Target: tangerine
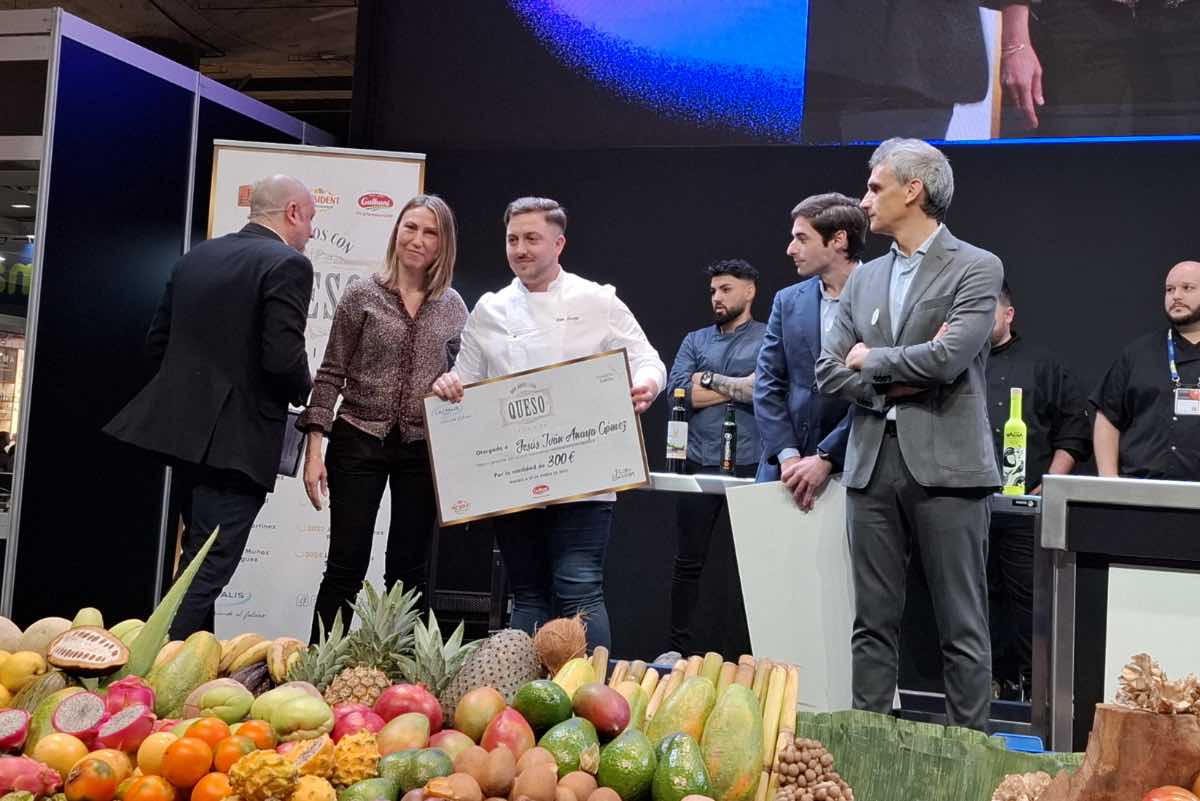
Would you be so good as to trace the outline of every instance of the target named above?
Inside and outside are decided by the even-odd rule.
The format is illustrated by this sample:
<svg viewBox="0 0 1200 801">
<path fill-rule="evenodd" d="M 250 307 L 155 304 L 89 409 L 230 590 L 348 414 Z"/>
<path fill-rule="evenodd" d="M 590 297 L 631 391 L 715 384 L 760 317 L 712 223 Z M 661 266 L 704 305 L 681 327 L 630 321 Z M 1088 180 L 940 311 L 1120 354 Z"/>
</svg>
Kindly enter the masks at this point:
<svg viewBox="0 0 1200 801">
<path fill-rule="evenodd" d="M 156 775 L 161 774 L 161 764 L 167 748 L 173 743 L 179 739 L 176 735 L 170 732 L 158 732 L 150 735 L 143 741 L 137 752 L 137 760 L 138 766 L 143 773 L 149 775 Z"/>
<path fill-rule="evenodd" d="M 88 757 L 72 767 L 64 784 L 64 792 L 68 801 L 111 801 L 115 796 L 119 782 L 116 773 L 110 765 L 102 759 Z"/>
<path fill-rule="evenodd" d="M 147 775 L 135 779 L 125 792 L 122 801 L 175 801 L 176 795 L 176 789 L 165 778 L 155 775 Z"/>
<path fill-rule="evenodd" d="M 196 783 L 191 792 L 190 801 L 219 801 L 233 794 L 229 778 L 225 773 L 215 772 L 206 775 Z"/>
<path fill-rule="evenodd" d="M 275 748 L 277 744 L 277 738 L 273 728 L 266 720 L 249 720 L 238 725 L 233 733 L 239 736 L 245 736 L 251 739 L 259 750 L 267 750 Z"/>
<path fill-rule="evenodd" d="M 224 773 L 228 773 L 230 769 L 241 757 L 258 749 L 251 738 L 240 735 L 233 735 L 220 741 L 214 749 L 214 770 Z"/>
<path fill-rule="evenodd" d="M 206 741 L 192 737 L 183 737 L 170 744 L 167 748 L 163 757 L 161 767 L 161 775 L 177 788 L 191 788 L 206 774 L 211 770 L 213 756 L 212 749 Z"/>
<path fill-rule="evenodd" d="M 230 735 L 230 728 L 224 721 L 215 717 L 206 717 L 197 721 L 187 728 L 185 736 L 201 739 L 208 743 L 211 748 L 215 748 L 216 744 Z"/>
</svg>

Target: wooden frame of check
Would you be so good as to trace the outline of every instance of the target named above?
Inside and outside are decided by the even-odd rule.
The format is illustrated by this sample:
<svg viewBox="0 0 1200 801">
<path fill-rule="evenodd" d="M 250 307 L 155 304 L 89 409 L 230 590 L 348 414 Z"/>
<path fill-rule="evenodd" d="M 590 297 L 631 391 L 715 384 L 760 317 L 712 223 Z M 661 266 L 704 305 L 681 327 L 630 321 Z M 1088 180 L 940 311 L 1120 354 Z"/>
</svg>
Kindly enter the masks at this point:
<svg viewBox="0 0 1200 801">
<path fill-rule="evenodd" d="M 440 526 L 448 526 L 644 486 L 650 478 L 642 428 L 630 397 L 632 382 L 625 348 L 560 362 L 466 385 L 462 402 L 449 403 L 427 394 L 422 405 Z"/>
</svg>

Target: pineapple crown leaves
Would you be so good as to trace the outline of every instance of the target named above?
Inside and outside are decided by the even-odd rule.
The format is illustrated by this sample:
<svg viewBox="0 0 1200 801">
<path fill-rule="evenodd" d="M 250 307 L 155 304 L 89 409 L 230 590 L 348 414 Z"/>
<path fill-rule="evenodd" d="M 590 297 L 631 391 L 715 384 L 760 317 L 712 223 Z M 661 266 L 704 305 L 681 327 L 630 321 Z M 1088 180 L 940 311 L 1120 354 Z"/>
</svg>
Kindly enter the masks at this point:
<svg viewBox="0 0 1200 801">
<path fill-rule="evenodd" d="M 365 582 L 354 604 L 355 614 L 360 624 L 359 628 L 349 636 L 349 664 L 374 667 L 394 678 L 401 674 L 398 660 L 412 653 L 414 642 L 414 628 L 419 619 L 416 605 L 420 597 L 420 592 L 414 589 L 406 592 L 402 582 L 397 581 L 386 594 L 381 595 L 369 582 Z"/>
<path fill-rule="evenodd" d="M 459 672 L 467 660 L 482 643 L 477 640 L 463 644 L 464 622 L 460 622 L 448 640 L 444 642 L 436 616 L 431 609 L 427 626 L 419 621 L 415 624 L 414 641 L 414 652 L 412 657 L 405 656 L 400 661 L 400 668 L 406 681 L 424 686 L 435 695 L 440 695 Z"/>
<path fill-rule="evenodd" d="M 307 681 L 323 691 L 334 677 L 346 666 L 349 656 L 348 651 L 351 641 L 345 634 L 345 626 L 339 609 L 328 632 L 326 632 L 323 621 L 318 618 L 319 638 L 317 645 L 312 645 L 290 669 L 287 676 L 289 681 Z"/>
</svg>

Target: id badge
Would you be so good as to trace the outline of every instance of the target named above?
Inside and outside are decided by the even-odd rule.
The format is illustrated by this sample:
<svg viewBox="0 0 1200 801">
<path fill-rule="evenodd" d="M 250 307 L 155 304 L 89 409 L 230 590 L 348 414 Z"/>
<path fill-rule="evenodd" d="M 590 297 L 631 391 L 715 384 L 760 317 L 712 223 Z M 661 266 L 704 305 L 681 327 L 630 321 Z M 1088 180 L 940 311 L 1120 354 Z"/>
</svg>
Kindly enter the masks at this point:
<svg viewBox="0 0 1200 801">
<path fill-rule="evenodd" d="M 1200 416 L 1200 389 L 1196 388 L 1178 388 L 1174 390 L 1175 398 L 1174 407 L 1176 416 Z"/>
</svg>

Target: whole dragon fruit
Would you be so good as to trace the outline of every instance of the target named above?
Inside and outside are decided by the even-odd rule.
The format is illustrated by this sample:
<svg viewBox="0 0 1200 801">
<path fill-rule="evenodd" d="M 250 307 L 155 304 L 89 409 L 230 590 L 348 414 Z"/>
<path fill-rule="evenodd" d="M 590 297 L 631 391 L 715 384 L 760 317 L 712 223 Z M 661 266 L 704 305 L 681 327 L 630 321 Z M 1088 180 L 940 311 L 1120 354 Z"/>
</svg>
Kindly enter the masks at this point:
<svg viewBox="0 0 1200 801">
<path fill-rule="evenodd" d="M 0 793 L 6 793 L 14 790 L 31 792 L 36 796 L 52 795 L 60 788 L 61 778 L 58 772 L 44 764 L 26 756 L 2 756 L 0 760 Z"/>
<path fill-rule="evenodd" d="M 109 716 L 115 715 L 123 709 L 134 704 L 143 704 L 153 710 L 155 703 L 155 692 L 139 676 L 128 676 L 108 686 L 105 695 L 106 710 Z"/>
</svg>

